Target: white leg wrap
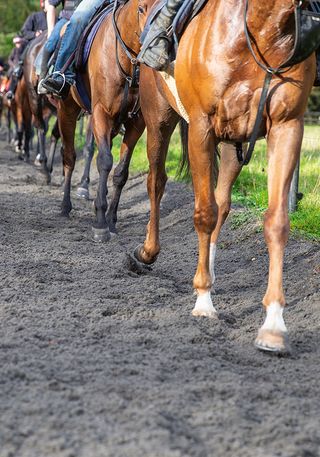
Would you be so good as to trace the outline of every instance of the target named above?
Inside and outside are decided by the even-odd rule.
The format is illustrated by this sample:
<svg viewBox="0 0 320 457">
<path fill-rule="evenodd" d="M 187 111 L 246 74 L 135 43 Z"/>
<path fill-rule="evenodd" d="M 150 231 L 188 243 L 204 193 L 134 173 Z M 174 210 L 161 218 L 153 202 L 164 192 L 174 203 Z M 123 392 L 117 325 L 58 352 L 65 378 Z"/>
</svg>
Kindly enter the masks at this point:
<svg viewBox="0 0 320 457">
<path fill-rule="evenodd" d="M 210 243 L 209 263 L 209 269 L 212 281 L 212 285 L 214 284 L 215 280 L 215 274 L 214 270 L 215 264 L 215 260 L 217 247 L 215 243 Z"/>
<path fill-rule="evenodd" d="M 198 295 L 196 303 L 194 308 L 192 312 L 192 315 L 198 317 L 202 316 L 212 318 L 217 316 L 217 312 L 213 305 L 210 291 L 208 291 L 203 294 L 199 295 Z"/>
<path fill-rule="evenodd" d="M 261 328 L 261 330 L 267 330 L 279 332 L 287 332 L 287 330 L 283 317 L 283 313 L 284 307 L 282 306 L 277 302 L 273 302 L 268 305 L 266 309 L 266 313 L 267 313 L 265 321 Z"/>
</svg>

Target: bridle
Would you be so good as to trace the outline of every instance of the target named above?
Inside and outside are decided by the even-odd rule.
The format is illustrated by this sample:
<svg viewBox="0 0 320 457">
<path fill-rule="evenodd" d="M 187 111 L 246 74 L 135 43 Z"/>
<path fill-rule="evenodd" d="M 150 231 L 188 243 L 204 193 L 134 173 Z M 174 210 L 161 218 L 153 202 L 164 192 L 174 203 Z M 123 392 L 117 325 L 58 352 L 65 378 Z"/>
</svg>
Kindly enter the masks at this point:
<svg viewBox="0 0 320 457">
<path fill-rule="evenodd" d="M 140 109 L 140 105 L 139 96 L 137 98 L 133 108 L 129 114 L 128 112 L 128 104 L 129 92 L 130 88 L 135 89 L 139 87 L 140 68 L 140 64 L 137 59 L 137 54 L 132 51 L 126 44 L 122 38 L 117 24 L 116 15 L 117 11 L 120 6 L 119 4 L 119 0 L 115 0 L 112 13 L 112 22 L 114 30 L 116 37 L 116 60 L 118 68 L 125 81 L 124 94 L 120 108 L 119 123 L 123 123 L 127 117 L 135 117 Z M 132 66 L 132 74 L 127 74 L 123 68 L 120 62 L 118 51 L 118 43 L 125 53 L 130 62 Z M 121 2 L 123 7 L 123 1 Z"/>
</svg>

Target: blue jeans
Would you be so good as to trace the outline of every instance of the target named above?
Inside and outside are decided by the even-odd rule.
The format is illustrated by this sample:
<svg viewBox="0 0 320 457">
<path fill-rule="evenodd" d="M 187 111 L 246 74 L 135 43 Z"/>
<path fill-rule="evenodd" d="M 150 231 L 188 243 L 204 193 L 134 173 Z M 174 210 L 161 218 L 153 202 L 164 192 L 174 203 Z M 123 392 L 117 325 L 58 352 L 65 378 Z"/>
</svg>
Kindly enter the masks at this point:
<svg viewBox="0 0 320 457">
<path fill-rule="evenodd" d="M 77 47 L 80 36 L 90 21 L 94 14 L 99 8 L 103 2 L 103 0 L 82 0 L 81 2 L 73 14 L 66 28 L 58 54 L 54 70 L 60 72 L 70 57 Z M 73 83 L 75 76 L 72 64 L 70 65 L 64 73 L 69 82 Z"/>
<path fill-rule="evenodd" d="M 53 29 L 51 34 L 46 43 L 45 46 L 48 52 L 52 54 L 56 48 L 60 39 L 60 33 L 63 26 L 68 22 L 67 19 L 62 18 L 58 20 L 58 21 L 55 25 L 54 29 Z"/>
</svg>

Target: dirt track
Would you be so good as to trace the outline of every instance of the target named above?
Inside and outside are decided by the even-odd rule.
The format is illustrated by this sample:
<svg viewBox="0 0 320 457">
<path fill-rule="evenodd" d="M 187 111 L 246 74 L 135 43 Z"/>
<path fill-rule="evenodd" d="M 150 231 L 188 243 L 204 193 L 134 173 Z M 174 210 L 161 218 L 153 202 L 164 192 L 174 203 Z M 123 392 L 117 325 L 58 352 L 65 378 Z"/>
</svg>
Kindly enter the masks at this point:
<svg viewBox="0 0 320 457">
<path fill-rule="evenodd" d="M 58 171 L 51 187 L 39 185 L 41 177 L 33 167 L 18 161 L 14 153 L 2 142 L 0 146 L 0 253 L 1 271 L 0 308 L 1 323 L 0 332 L 0 457 L 311 457 L 320 456 L 320 295 L 319 291 L 320 253 L 319 244 L 291 239 L 288 247 L 285 266 L 285 287 L 289 306 L 285 316 L 294 352 L 290 358 L 273 357 L 256 351 L 252 344 L 263 318 L 261 301 L 266 285 L 268 262 L 263 236 L 252 225 L 231 231 L 229 222 L 223 232 L 217 258 L 217 279 L 214 303 L 220 313 L 220 321 L 192 318 L 190 313 L 194 304 L 191 285 L 197 259 L 197 243 L 192 222 L 193 195 L 186 186 L 169 181 L 162 209 L 162 251 L 152 271 L 139 275 L 129 269 L 126 256 L 143 240 L 148 211 L 145 177 L 131 178 L 124 193 L 119 215 L 119 236 L 105 245 L 94 244 L 90 239 L 90 226 L 93 216 L 91 203 L 73 199 L 74 207 L 70 220 L 61 219 L 58 214 L 61 197 Z"/>
</svg>

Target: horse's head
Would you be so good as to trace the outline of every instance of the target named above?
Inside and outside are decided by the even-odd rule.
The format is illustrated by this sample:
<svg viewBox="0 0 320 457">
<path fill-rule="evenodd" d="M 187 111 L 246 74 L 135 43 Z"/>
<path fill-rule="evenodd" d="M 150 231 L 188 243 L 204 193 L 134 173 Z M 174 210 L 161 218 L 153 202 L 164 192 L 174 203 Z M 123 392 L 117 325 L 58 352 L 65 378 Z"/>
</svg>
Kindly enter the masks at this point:
<svg viewBox="0 0 320 457">
<path fill-rule="evenodd" d="M 138 4 L 139 26 L 141 31 L 143 30 L 148 17 L 152 9 L 158 4 L 160 0 L 138 0 Z"/>
</svg>

